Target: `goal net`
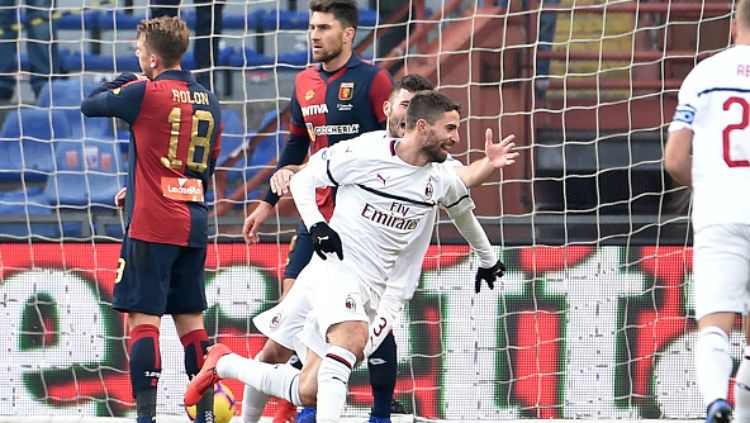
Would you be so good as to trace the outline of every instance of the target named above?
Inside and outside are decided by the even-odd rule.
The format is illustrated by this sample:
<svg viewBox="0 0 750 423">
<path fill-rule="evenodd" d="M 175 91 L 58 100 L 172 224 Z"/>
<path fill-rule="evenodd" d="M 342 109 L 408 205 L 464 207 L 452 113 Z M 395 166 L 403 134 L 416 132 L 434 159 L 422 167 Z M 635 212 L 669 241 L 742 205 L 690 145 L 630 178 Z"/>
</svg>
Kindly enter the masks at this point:
<svg viewBox="0 0 750 423">
<path fill-rule="evenodd" d="M 704 411 L 691 361 L 696 332 L 691 295 L 692 257 L 688 190 L 673 183 L 663 170 L 663 149 L 680 82 L 698 61 L 728 46 L 732 3 L 704 1 L 494 0 L 360 0 L 361 20 L 355 44 L 358 54 L 390 70 L 395 79 L 407 72 L 422 74 L 463 105 L 461 139 L 451 153 L 464 164 L 483 157 L 484 129 L 492 128 L 497 139 L 514 133 L 521 160 L 472 192 L 477 214 L 509 270 L 495 288 L 474 294 L 473 281 L 477 261 L 443 215 L 424 263 L 419 288 L 395 331 L 399 361 L 395 398 L 417 418 L 454 420 L 702 418 Z M 149 12 L 146 0 L 113 1 L 57 0 L 54 9 L 22 5 L 0 8 L 11 17 L 0 31 L 2 61 L 17 63 L 0 73 L 0 137 L 0 343 L 0 419 L 36 416 L 133 418 L 135 408 L 129 385 L 126 318 L 110 308 L 124 221 L 112 200 L 127 175 L 129 128 L 116 120 L 83 118 L 79 101 L 100 82 L 139 68 L 134 55 L 135 24 Z M 290 197 L 282 199 L 273 218 L 263 226 L 261 244 L 248 246 L 241 239 L 242 222 L 262 198 L 288 134 L 288 108 L 295 74 L 310 65 L 306 0 L 226 0 L 219 26 L 198 35 L 196 5 L 186 1 L 178 10 L 191 26 L 191 45 L 183 66 L 203 72 L 220 99 L 225 127 L 222 151 L 211 191 L 211 243 L 207 257 L 208 335 L 240 354 L 254 357 L 265 341 L 250 319 L 277 303 L 290 240 L 299 220 Z M 163 371 L 158 387 L 160 415 L 183 416 L 182 398 L 187 381 L 182 362 L 182 349 L 171 320 L 165 317 L 161 331 Z M 346 415 L 366 417 L 372 400 L 366 369 L 352 374 Z M 210 48 L 215 37 L 215 55 L 206 68 L 192 47 L 198 41 Z M 238 382 L 226 381 L 239 405 L 244 390 Z M 738 358 L 742 343 L 739 331 L 731 336 L 733 355 Z"/>
</svg>

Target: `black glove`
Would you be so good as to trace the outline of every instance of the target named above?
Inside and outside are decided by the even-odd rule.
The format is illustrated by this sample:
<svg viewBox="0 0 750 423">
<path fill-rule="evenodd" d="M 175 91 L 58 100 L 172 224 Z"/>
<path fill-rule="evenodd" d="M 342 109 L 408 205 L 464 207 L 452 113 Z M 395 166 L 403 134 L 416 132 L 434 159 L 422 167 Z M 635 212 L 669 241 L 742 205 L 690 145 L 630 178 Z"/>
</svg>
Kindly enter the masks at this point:
<svg viewBox="0 0 750 423">
<path fill-rule="evenodd" d="M 503 276 L 506 269 L 505 265 L 499 260 L 492 267 L 486 268 L 479 267 L 476 274 L 475 281 L 475 293 L 479 293 L 481 288 L 481 283 L 483 280 L 486 281 L 490 289 L 494 289 L 494 283 L 496 279 Z"/>
<path fill-rule="evenodd" d="M 325 253 L 336 253 L 339 259 L 343 260 L 342 244 L 339 235 L 325 222 L 318 222 L 310 227 L 309 231 L 312 238 L 314 250 L 322 260 L 328 259 Z"/>
</svg>

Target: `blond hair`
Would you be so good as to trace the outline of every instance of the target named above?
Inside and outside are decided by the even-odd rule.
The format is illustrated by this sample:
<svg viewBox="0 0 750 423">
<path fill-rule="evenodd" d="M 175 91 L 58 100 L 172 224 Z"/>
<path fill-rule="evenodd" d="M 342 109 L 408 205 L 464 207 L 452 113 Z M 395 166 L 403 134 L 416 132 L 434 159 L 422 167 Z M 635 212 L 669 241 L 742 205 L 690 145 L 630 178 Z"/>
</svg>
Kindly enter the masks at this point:
<svg viewBox="0 0 750 423">
<path fill-rule="evenodd" d="M 143 36 L 145 46 L 162 59 L 164 67 L 169 68 L 179 63 L 182 59 L 188 48 L 189 42 L 189 31 L 185 22 L 181 19 L 177 17 L 163 16 L 142 21 L 137 25 L 137 33 L 139 37 Z"/>
</svg>

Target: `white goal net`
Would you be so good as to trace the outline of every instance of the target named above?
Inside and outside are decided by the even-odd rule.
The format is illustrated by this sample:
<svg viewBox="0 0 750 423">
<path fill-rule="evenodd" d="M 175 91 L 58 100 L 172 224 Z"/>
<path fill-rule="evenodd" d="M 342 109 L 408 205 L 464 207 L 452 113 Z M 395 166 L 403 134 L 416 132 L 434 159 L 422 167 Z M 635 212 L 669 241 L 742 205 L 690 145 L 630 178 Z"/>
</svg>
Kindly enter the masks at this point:
<svg viewBox="0 0 750 423">
<path fill-rule="evenodd" d="M 681 80 L 698 61 L 728 46 L 732 3 L 704 1 L 499 0 L 359 0 L 362 12 L 356 43 L 359 54 L 399 75 L 421 73 L 462 104 L 462 139 L 452 153 L 465 164 L 483 156 L 484 128 L 516 137 L 521 160 L 483 187 L 472 190 L 478 216 L 509 270 L 493 291 L 473 292 L 475 260 L 450 223 L 441 220 L 425 262 L 419 288 L 395 331 L 399 352 L 396 398 L 417 418 L 450 420 L 699 418 L 704 415 L 692 365 L 695 326 L 691 296 L 692 241 L 688 223 L 689 191 L 673 183 L 663 170 L 663 148 Z M 149 12 L 145 0 L 57 0 L 53 7 L 1 4 L 0 60 L 14 64 L 0 74 L 0 352 L 0 418 L 37 416 L 134 417 L 128 372 L 126 319 L 110 307 L 124 219 L 111 201 L 127 175 L 127 126 L 115 120 L 82 118 L 79 101 L 99 82 L 139 68 L 134 55 L 135 24 Z M 207 75 L 221 103 L 225 125 L 223 147 L 211 193 L 211 243 L 208 256 L 206 325 L 210 336 L 246 356 L 254 356 L 265 342 L 250 319 L 277 303 L 290 239 L 298 221 L 291 198 L 281 199 L 276 216 L 264 225 L 261 245 L 245 246 L 240 233 L 243 220 L 260 201 L 288 134 L 288 106 L 295 74 L 310 64 L 306 0 L 226 0 L 220 33 L 212 23 L 208 35 L 198 35 L 195 3 L 185 1 L 178 11 L 190 24 L 192 40 L 218 41 Z M 180 343 L 170 319 L 162 324 L 163 375 L 159 384 L 159 414 L 183 416 L 182 397 L 187 382 Z M 372 402 L 366 369 L 353 372 L 346 414 L 365 417 Z M 183 65 L 193 70 L 201 66 L 191 47 Z M 738 331 L 731 339 L 736 358 L 743 345 Z M 230 380 L 227 385 L 241 403 L 242 386 Z"/>
</svg>

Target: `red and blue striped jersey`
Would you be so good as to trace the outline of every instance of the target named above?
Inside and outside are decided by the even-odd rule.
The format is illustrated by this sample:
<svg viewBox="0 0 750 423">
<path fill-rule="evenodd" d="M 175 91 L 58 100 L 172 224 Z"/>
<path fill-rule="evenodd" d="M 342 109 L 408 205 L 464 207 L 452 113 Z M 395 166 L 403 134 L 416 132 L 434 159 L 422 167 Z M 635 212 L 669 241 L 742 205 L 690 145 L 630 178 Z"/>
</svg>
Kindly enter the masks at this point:
<svg viewBox="0 0 750 423">
<path fill-rule="evenodd" d="M 131 239 L 182 246 L 199 247 L 206 246 L 208 239 L 208 210 L 204 197 L 219 154 L 222 130 L 221 109 L 215 96 L 195 81 L 190 72 L 171 70 L 162 73 L 153 80 L 134 80 L 114 89 L 100 88 L 83 101 L 81 108 L 83 113 L 89 116 L 109 116 L 123 119 L 130 124 L 129 167 L 126 207 L 128 227 L 127 234 Z"/>
<path fill-rule="evenodd" d="M 326 72 L 320 63 L 297 74 L 291 101 L 290 139 L 279 161 L 279 168 L 288 164 L 301 164 L 310 150 L 310 154 L 341 141 L 354 138 L 364 133 L 384 129 L 386 122 L 386 117 L 383 111 L 383 104 L 388 98 L 393 86 L 393 80 L 386 70 L 364 61 L 354 53 L 345 66 L 334 72 Z M 331 189 L 319 191 L 318 204 L 325 216 L 329 216 L 333 209 L 333 197 Z M 265 200 L 274 205 L 278 197 L 269 192 Z"/>
</svg>

